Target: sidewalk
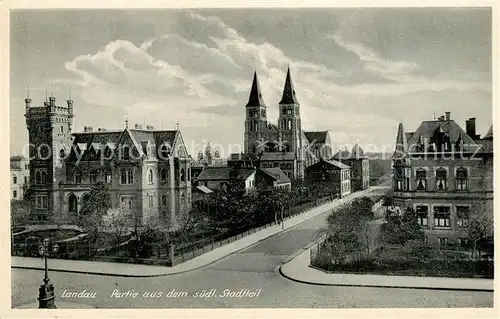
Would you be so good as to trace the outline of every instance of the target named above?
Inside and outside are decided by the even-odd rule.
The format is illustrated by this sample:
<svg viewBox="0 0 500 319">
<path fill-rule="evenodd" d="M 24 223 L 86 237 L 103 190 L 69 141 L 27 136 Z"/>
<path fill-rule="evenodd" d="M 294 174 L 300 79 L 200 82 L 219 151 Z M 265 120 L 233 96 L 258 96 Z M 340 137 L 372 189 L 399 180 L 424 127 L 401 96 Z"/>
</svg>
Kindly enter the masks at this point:
<svg viewBox="0 0 500 319">
<path fill-rule="evenodd" d="M 310 248 L 307 248 L 294 258 L 281 266 L 280 271 L 281 275 L 293 281 L 308 284 L 330 286 L 378 287 L 389 288 L 431 289 L 436 290 L 486 291 L 490 292 L 494 292 L 494 280 L 488 279 L 458 278 L 430 277 L 397 276 L 379 275 L 336 274 L 332 273 L 327 273 L 309 266 L 310 260 Z"/>
<path fill-rule="evenodd" d="M 353 199 L 374 191 L 380 190 L 382 187 L 373 187 L 364 191 L 353 193 L 344 198 L 327 203 L 288 219 L 284 222 L 285 227 L 283 230 L 280 224 L 266 228 L 260 231 L 189 260 L 173 267 L 141 265 L 136 264 L 114 263 L 73 260 L 51 259 L 48 263 L 48 267 L 50 271 L 55 271 L 113 276 L 134 277 L 151 277 L 171 275 L 192 271 L 206 266 L 279 233 L 287 230 L 307 220 L 330 211 L 332 209 Z M 11 267 L 22 269 L 35 269 L 42 270 L 44 266 L 44 261 L 40 258 L 19 257 L 11 256 Z"/>
</svg>

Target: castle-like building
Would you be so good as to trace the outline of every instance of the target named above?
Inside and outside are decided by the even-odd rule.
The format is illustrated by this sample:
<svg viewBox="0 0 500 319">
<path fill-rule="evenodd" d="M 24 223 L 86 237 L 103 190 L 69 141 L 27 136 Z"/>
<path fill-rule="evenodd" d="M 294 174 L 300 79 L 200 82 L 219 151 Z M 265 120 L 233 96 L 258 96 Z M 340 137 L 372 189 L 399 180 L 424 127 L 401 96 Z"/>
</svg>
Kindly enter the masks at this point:
<svg viewBox="0 0 500 319">
<path fill-rule="evenodd" d="M 493 131 L 492 126 L 483 138 L 476 134 L 475 118 L 467 119 L 465 132 L 452 118 L 450 112 L 436 120 L 422 122 L 414 132 L 406 132 L 402 123 L 399 125 L 393 159 L 394 176 L 393 180 L 395 205 L 403 210 L 409 207 L 416 211 L 419 224 L 423 229 L 429 242 L 437 242 L 443 244 L 467 245 L 468 228 L 472 219 L 479 219 L 483 228 L 493 230 Z"/>
<path fill-rule="evenodd" d="M 322 158 L 329 159 L 332 155 L 332 149 L 329 131 L 304 131 L 302 127 L 300 107 L 293 84 L 290 68 L 288 68 L 281 100 L 279 104 L 279 116 L 277 125 L 269 122 L 267 116 L 267 107 L 262 95 L 257 73 L 255 71 L 248 101 L 245 108 L 246 112 L 244 140 L 244 154 L 231 154 L 228 162 L 228 166 L 236 166 L 255 165 L 256 160 L 261 168 L 280 167 L 290 179 L 304 179 L 304 168 L 317 162 Z"/>
<path fill-rule="evenodd" d="M 158 217 L 169 223 L 175 223 L 177 215 L 188 212 L 191 206 L 191 161 L 179 130 L 155 130 L 150 126 L 143 128 L 137 124 L 133 130 L 127 124 L 125 129 L 110 131 L 103 129 L 94 130 L 90 127 L 85 127 L 84 132 L 72 133 L 72 126 L 74 114 L 73 101 L 69 98 L 65 106 L 56 105 L 56 98 L 52 96 L 41 106 L 32 106 L 30 98 L 25 99 L 26 113 L 26 122 L 29 134 L 30 152 L 30 186 L 33 194 L 32 201 L 31 220 L 40 222 L 58 220 L 64 222 L 74 222 L 88 197 L 91 186 L 98 182 L 105 183 L 111 196 L 112 207 L 129 209 L 144 222 L 150 217 Z"/>
</svg>

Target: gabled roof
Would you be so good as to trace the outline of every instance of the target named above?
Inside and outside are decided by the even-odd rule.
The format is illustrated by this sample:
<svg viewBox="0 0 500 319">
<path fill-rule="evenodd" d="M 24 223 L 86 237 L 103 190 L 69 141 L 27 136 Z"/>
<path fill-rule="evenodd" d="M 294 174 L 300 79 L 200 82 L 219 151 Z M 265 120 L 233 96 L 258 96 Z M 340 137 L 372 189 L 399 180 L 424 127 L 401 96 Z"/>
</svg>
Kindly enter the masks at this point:
<svg viewBox="0 0 500 319">
<path fill-rule="evenodd" d="M 233 169 L 229 167 L 207 167 L 198 175 L 197 180 L 199 181 L 222 180 L 242 180 L 246 179 L 254 173 L 256 169 L 251 168 Z"/>
<path fill-rule="evenodd" d="M 350 169 L 350 166 L 344 164 L 338 161 L 334 160 L 327 160 L 323 159 L 318 163 L 324 162 L 328 164 L 333 166 L 338 169 Z"/>
<path fill-rule="evenodd" d="M 287 175 L 279 168 L 275 167 L 276 168 L 263 168 L 259 170 L 261 171 L 267 175 L 275 180 L 279 184 L 286 184 L 291 182 L 291 181 Z"/>
<path fill-rule="evenodd" d="M 405 140 L 407 146 L 406 150 L 408 150 L 408 146 L 413 149 L 413 145 L 418 145 L 422 141 L 430 141 L 436 133 L 438 131 L 448 136 L 452 145 L 455 145 L 460 138 L 463 140 L 464 150 L 468 150 L 475 151 L 478 145 L 457 123 L 452 120 L 444 121 L 437 120 L 433 121 L 423 121 L 415 132 L 408 141 Z M 398 138 L 399 136 L 399 130 L 398 132 Z"/>
<path fill-rule="evenodd" d="M 278 161 L 283 160 L 288 161 L 295 160 L 295 153 L 293 152 L 273 152 L 271 153 L 263 153 L 263 154 L 261 158 L 262 161 Z"/>
<path fill-rule="evenodd" d="M 294 87 L 290 72 L 290 68 L 288 68 L 284 87 L 283 92 L 282 98 L 279 104 L 299 104 L 297 99 L 296 96 Z"/>
<path fill-rule="evenodd" d="M 246 106 L 248 107 L 257 106 L 265 106 L 265 103 L 263 99 L 261 91 L 259 82 L 256 71 L 255 70 L 252 85 L 250 93 L 248 102 Z"/>
<path fill-rule="evenodd" d="M 482 138 L 485 139 L 493 139 L 493 129 L 492 125 L 491 125 L 488 131 L 484 137 Z"/>
<path fill-rule="evenodd" d="M 327 139 L 328 133 L 328 131 L 305 131 L 304 134 L 309 142 L 309 143 L 313 143 L 314 140 L 316 142 L 314 143 L 325 144 Z"/>
</svg>

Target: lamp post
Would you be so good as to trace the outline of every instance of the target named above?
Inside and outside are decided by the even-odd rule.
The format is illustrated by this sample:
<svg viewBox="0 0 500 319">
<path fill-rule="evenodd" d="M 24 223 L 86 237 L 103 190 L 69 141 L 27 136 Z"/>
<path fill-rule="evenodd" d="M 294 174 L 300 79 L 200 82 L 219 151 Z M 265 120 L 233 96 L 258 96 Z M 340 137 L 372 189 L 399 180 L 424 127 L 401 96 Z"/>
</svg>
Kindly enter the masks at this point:
<svg viewBox="0 0 500 319">
<path fill-rule="evenodd" d="M 39 246 L 39 253 L 44 259 L 45 264 L 44 283 L 40 286 L 39 291 L 39 298 L 38 296 L 39 304 L 39 308 L 53 309 L 57 308 L 55 305 L 55 298 L 54 287 L 51 283 L 49 284 L 50 280 L 48 276 L 48 266 L 47 262 L 49 254 L 49 239 L 45 238 L 42 245 Z M 56 244 L 52 246 L 52 252 L 55 253 L 58 251 L 59 246 Z"/>
</svg>

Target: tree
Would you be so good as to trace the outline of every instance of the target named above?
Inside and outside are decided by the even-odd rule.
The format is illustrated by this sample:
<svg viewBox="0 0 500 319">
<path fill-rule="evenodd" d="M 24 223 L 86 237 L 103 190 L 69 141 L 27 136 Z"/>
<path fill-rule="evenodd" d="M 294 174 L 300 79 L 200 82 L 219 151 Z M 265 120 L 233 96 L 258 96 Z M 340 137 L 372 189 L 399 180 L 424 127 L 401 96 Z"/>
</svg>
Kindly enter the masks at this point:
<svg viewBox="0 0 500 319">
<path fill-rule="evenodd" d="M 97 250 L 97 245 L 99 240 L 100 234 L 99 232 L 103 225 L 103 217 L 111 206 L 111 198 L 105 183 L 99 182 L 92 185 L 91 191 L 88 194 L 88 198 L 79 213 L 78 218 L 78 223 L 87 233 L 87 239 L 89 242 L 89 257 L 93 256 Z"/>
<path fill-rule="evenodd" d="M 493 214 L 490 210 L 486 209 L 486 203 L 478 203 L 474 208 L 473 214 L 470 218 L 469 224 L 466 230 L 468 237 L 472 247 L 472 258 L 478 258 L 481 254 L 482 248 L 480 244 L 482 243 L 486 243 L 489 239 L 493 237 Z"/>
<path fill-rule="evenodd" d="M 414 210 L 409 206 L 406 211 L 401 215 L 388 215 L 386 218 L 386 223 L 381 226 L 381 235 L 384 242 L 392 244 L 404 244 L 410 240 L 423 241 L 424 237 L 424 234 L 418 223 L 416 214 Z"/>
<path fill-rule="evenodd" d="M 31 203 L 29 199 L 18 200 L 12 199 L 11 202 L 11 226 L 24 225 L 28 224 L 29 222 L 29 218 L 31 206 Z"/>
<path fill-rule="evenodd" d="M 115 236 L 116 245 L 118 250 L 120 250 L 121 239 L 127 231 L 127 225 L 129 225 L 132 217 L 130 211 L 125 209 L 124 205 L 120 205 L 119 207 L 114 209 L 112 208 L 108 209 L 107 213 L 103 217 L 103 226 L 112 232 Z"/>
<path fill-rule="evenodd" d="M 359 198 L 355 198 L 351 203 L 361 216 L 369 217 L 373 217 L 374 214 L 372 210 L 374 203 L 374 202 L 371 198 L 364 196 Z"/>
</svg>

